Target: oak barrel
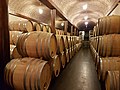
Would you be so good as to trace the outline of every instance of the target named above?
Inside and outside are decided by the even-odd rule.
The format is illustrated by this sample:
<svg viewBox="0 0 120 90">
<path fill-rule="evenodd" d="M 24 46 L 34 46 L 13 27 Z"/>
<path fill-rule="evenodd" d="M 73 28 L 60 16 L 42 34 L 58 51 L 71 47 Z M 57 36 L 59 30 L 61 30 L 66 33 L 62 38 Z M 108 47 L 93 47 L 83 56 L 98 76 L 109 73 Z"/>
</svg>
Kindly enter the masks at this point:
<svg viewBox="0 0 120 90">
<path fill-rule="evenodd" d="M 105 75 L 107 70 L 108 71 L 120 70 L 120 58 L 118 57 L 106 57 L 104 58 L 100 58 L 100 60 L 99 69 L 98 67 L 99 71 L 98 69 L 99 73 L 100 79 L 104 81 L 105 79 Z"/>
<path fill-rule="evenodd" d="M 39 31 L 39 32 L 37 31 L 35 32 L 33 32 L 21 35 L 18 39 L 18 41 L 17 45 L 18 51 L 22 56 L 37 57 L 43 57 L 47 60 L 52 58 L 56 55 L 57 47 L 57 41 L 55 35 L 52 33 L 48 33 Z"/>
<path fill-rule="evenodd" d="M 63 53 L 59 54 L 60 60 L 62 67 L 63 68 L 65 68 L 66 61 L 66 57 L 65 52 L 61 52 Z"/>
<path fill-rule="evenodd" d="M 39 23 L 36 23 L 35 27 L 36 29 L 36 31 L 43 31 L 43 25 Z"/>
<path fill-rule="evenodd" d="M 55 77 L 53 76 L 58 77 L 59 75 L 61 66 L 60 59 L 60 58 L 57 54 L 54 58 L 49 61 L 49 63 L 51 67 L 52 76 Z"/>
<path fill-rule="evenodd" d="M 57 54 L 58 54 L 62 53 L 65 49 L 65 46 L 63 36 L 60 35 L 56 35 L 57 41 Z"/>
<path fill-rule="evenodd" d="M 69 48 L 72 46 L 71 41 L 71 36 L 68 36 L 68 40 Z"/>
<path fill-rule="evenodd" d="M 116 34 L 120 33 L 120 26 L 119 28 L 120 22 L 120 16 L 116 15 L 111 15 L 113 16 L 109 16 L 103 17 L 98 20 L 99 30 L 100 34 L 99 32 L 100 35 L 109 34 Z"/>
<path fill-rule="evenodd" d="M 62 36 L 64 41 L 65 47 L 67 50 L 69 48 L 68 41 L 68 37 L 65 35 L 60 35 Z"/>
<path fill-rule="evenodd" d="M 6 65 L 5 70 L 5 80 L 9 86 L 10 85 L 13 89 L 18 90 L 47 90 L 50 84 L 51 78 L 50 66 L 49 66 L 48 62 L 43 60 L 32 58 L 24 58 L 20 59 L 14 59 L 12 60 Z"/>
<path fill-rule="evenodd" d="M 106 90 L 120 90 L 120 86 L 119 85 L 120 82 L 119 77 L 120 79 L 119 71 L 108 71 L 106 77 L 105 84 Z"/>
<path fill-rule="evenodd" d="M 17 49 L 15 45 L 10 45 L 10 59 L 22 58 L 23 57 L 19 54 Z"/>
<path fill-rule="evenodd" d="M 69 50 L 67 48 L 65 52 L 66 56 L 66 59 L 67 63 L 68 63 L 70 59 Z"/>
<path fill-rule="evenodd" d="M 100 56 L 104 57 L 108 56 L 109 57 L 113 57 L 120 56 L 120 35 L 118 34 L 111 34 L 109 35 L 104 35 L 99 38 L 99 43 L 98 52 Z"/>
<path fill-rule="evenodd" d="M 9 22 L 9 27 L 11 31 L 19 31 L 26 32 L 30 32 L 34 30 L 33 23 L 31 21 L 27 20 L 23 20 L 19 21 L 13 21 Z"/>
<path fill-rule="evenodd" d="M 10 39 L 10 44 L 16 45 L 17 43 L 18 37 L 23 34 L 21 33 L 23 32 L 17 31 L 9 31 Z"/>
</svg>

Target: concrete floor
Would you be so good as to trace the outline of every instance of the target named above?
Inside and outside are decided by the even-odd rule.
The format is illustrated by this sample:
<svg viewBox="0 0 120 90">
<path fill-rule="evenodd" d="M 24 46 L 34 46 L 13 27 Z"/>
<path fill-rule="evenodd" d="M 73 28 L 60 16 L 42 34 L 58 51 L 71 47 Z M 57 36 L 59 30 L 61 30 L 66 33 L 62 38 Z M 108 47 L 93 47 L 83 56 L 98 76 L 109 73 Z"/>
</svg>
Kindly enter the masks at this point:
<svg viewBox="0 0 120 90">
<path fill-rule="evenodd" d="M 100 85 L 100 84 L 97 78 L 97 74 L 95 68 L 95 66 L 93 62 L 91 53 L 88 45 L 86 43 L 80 50 L 72 59 L 66 67 L 61 73 L 58 78 L 56 78 L 53 80 L 52 81 L 51 86 L 50 84 L 49 90 L 101 90 Z"/>
</svg>

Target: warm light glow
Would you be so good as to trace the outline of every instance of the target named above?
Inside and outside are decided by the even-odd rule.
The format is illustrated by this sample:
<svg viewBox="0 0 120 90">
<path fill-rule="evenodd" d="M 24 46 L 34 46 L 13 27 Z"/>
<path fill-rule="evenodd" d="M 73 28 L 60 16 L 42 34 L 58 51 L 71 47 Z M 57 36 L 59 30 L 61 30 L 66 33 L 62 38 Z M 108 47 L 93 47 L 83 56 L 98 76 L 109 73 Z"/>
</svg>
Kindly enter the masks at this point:
<svg viewBox="0 0 120 90">
<path fill-rule="evenodd" d="M 87 20 L 88 18 L 88 16 L 86 16 L 85 15 L 84 20 Z"/>
<path fill-rule="evenodd" d="M 84 6 L 83 4 L 83 10 L 86 10 L 88 6 L 86 3 Z"/>
<path fill-rule="evenodd" d="M 88 24 L 88 22 L 85 22 L 86 27 Z"/>
<path fill-rule="evenodd" d="M 43 14 L 43 10 L 41 9 L 39 9 L 39 13 L 42 14 Z"/>
<path fill-rule="evenodd" d="M 64 26 L 64 23 L 61 23 L 61 26 Z"/>
</svg>

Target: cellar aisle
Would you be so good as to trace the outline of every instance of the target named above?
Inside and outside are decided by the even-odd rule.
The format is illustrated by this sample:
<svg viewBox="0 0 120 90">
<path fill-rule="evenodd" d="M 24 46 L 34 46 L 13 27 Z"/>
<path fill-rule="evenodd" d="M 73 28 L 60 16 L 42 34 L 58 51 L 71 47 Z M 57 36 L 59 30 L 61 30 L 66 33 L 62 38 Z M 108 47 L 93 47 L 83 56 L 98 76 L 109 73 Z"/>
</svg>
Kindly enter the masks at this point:
<svg viewBox="0 0 120 90">
<path fill-rule="evenodd" d="M 61 73 L 58 78 L 57 78 L 53 81 L 52 79 L 52 82 L 49 88 L 49 90 L 101 90 L 100 85 L 100 84 L 97 78 L 97 74 L 95 68 L 94 63 L 92 59 L 92 54 L 91 56 L 90 47 L 89 49 L 88 45 L 83 45 L 85 46 L 82 46 L 80 50 L 72 59 L 66 67 Z"/>
</svg>

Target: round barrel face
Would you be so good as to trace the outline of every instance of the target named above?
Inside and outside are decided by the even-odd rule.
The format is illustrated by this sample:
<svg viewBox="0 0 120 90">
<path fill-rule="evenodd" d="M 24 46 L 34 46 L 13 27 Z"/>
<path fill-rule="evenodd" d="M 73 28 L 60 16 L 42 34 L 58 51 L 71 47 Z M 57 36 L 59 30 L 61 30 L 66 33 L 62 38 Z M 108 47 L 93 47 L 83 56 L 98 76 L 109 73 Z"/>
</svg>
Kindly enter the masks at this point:
<svg viewBox="0 0 120 90">
<path fill-rule="evenodd" d="M 53 68 L 55 77 L 59 77 L 58 76 L 60 72 L 61 65 L 59 56 L 57 55 L 56 55 L 53 60 L 53 66 L 52 64 Z"/>
<path fill-rule="evenodd" d="M 51 57 L 55 56 L 57 52 L 57 40 L 55 36 L 56 35 L 50 35 L 52 36 L 48 39 L 50 39 L 49 42 L 48 47 L 49 45 L 50 53 Z"/>
<path fill-rule="evenodd" d="M 57 52 L 58 54 L 63 52 L 65 48 L 64 41 L 63 37 L 59 35 L 56 35 L 57 41 Z"/>
<path fill-rule="evenodd" d="M 51 73 L 49 64 L 45 64 L 43 68 L 42 69 L 40 77 L 40 81 L 38 82 L 40 85 L 40 90 L 47 90 L 50 84 L 51 80 Z M 39 86 L 38 85 L 38 87 L 39 87 Z"/>
<path fill-rule="evenodd" d="M 17 43 L 17 41 L 20 35 L 22 35 L 22 32 L 18 31 L 9 31 L 10 39 L 10 44 L 16 45 Z"/>
<path fill-rule="evenodd" d="M 62 68 L 65 68 L 66 61 L 65 54 L 63 52 L 60 56 L 60 60 L 61 62 Z"/>
<path fill-rule="evenodd" d="M 64 44 L 66 49 L 68 49 L 68 37 L 65 35 L 59 35 L 63 37 Z"/>
<path fill-rule="evenodd" d="M 10 55 L 11 59 L 21 58 L 22 56 L 19 54 L 17 49 L 15 45 L 10 45 Z"/>
<path fill-rule="evenodd" d="M 24 26 L 27 31 L 29 32 L 33 31 L 33 27 L 34 29 L 33 24 L 31 21 L 26 21 L 25 23 L 24 21 Z"/>
</svg>

